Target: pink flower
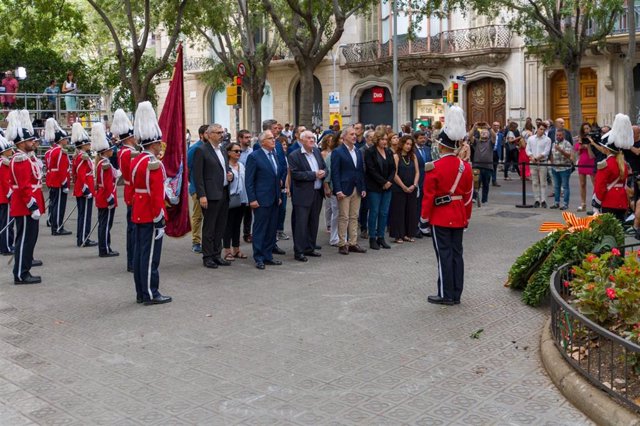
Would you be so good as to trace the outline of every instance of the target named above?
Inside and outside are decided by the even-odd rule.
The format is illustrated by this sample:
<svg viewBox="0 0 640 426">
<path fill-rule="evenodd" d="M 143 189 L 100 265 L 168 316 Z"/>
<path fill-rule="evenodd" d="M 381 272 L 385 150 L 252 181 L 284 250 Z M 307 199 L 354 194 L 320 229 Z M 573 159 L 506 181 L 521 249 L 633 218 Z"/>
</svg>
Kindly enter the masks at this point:
<svg viewBox="0 0 640 426">
<path fill-rule="evenodd" d="M 616 294 L 616 290 L 613 288 L 607 288 L 606 290 L 606 294 L 609 299 L 612 300 L 616 299 L 617 295 Z"/>
<path fill-rule="evenodd" d="M 620 256 L 621 254 L 621 253 L 618 249 L 614 247 L 611 251 L 612 255 L 616 256 Z"/>
<path fill-rule="evenodd" d="M 566 280 L 563 283 L 564 287 L 568 288 L 570 286 L 570 282 Z"/>
</svg>

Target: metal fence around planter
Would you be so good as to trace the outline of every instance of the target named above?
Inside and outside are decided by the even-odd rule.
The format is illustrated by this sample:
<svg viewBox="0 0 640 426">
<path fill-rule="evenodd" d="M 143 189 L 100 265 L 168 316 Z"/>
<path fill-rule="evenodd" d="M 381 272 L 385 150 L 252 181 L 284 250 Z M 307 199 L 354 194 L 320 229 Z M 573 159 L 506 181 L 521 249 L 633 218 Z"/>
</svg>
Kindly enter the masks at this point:
<svg viewBox="0 0 640 426">
<path fill-rule="evenodd" d="M 629 408 L 640 413 L 640 376 L 632 370 L 640 364 L 640 346 L 600 326 L 582 314 L 566 300 L 572 290 L 564 286 L 563 282 L 572 280 L 571 268 L 572 264 L 564 264 L 551 275 L 551 326 L 556 346 L 565 359 L 579 372 L 595 385 Z M 632 249 L 637 250 L 638 244 L 618 248 L 622 251 Z"/>
</svg>

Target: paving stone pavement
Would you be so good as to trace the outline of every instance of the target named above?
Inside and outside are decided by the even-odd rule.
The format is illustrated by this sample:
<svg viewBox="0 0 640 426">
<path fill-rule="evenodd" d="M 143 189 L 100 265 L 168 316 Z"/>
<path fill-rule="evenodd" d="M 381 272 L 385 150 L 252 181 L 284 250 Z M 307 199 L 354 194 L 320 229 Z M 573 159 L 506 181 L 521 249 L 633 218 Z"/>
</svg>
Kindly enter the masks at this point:
<svg viewBox="0 0 640 426">
<path fill-rule="evenodd" d="M 518 182 L 505 182 L 502 188 L 492 188 L 490 203 L 475 211 L 471 226 L 465 236 L 466 285 L 461 306 L 441 307 L 426 303 L 426 296 L 434 292 L 437 269 L 429 238 L 376 252 L 341 256 L 327 242 L 327 234 L 321 231 L 322 257 L 302 264 L 293 260 L 291 240 L 279 244 L 287 251 L 283 266 L 257 271 L 250 260 L 238 260 L 230 267 L 208 270 L 201 266 L 201 258 L 190 251 L 190 238 L 166 239 L 161 264 L 161 291 L 175 298 L 169 305 L 146 307 L 136 304 L 132 276 L 125 271 L 125 257 L 100 259 L 95 248 L 78 249 L 73 236 L 52 238 L 43 224 L 35 256 L 46 263 L 40 270 L 44 283 L 37 286 L 14 286 L 5 258 L 1 258 L 0 293 L 0 425 L 355 425 L 446 425 L 583 425 L 590 421 L 563 398 L 542 370 L 538 349 L 541 328 L 549 308 L 532 309 L 520 303 L 519 294 L 503 287 L 509 265 L 526 246 L 540 237 L 536 229 L 542 220 L 559 219 L 559 211 L 516 209 Z M 114 248 L 124 253 L 124 209 L 119 207 L 113 234 Z M 476 340 L 469 336 L 479 329 L 484 330 Z"/>
</svg>

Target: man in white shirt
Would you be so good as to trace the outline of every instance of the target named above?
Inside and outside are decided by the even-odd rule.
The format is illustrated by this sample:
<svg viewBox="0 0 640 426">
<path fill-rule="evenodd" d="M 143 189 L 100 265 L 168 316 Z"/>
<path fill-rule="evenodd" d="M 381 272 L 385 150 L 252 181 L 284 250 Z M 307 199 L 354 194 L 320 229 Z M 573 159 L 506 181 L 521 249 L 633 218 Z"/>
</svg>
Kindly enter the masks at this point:
<svg viewBox="0 0 640 426">
<path fill-rule="evenodd" d="M 545 200 L 547 184 L 547 166 L 539 164 L 546 163 L 548 159 L 551 146 L 551 139 L 545 135 L 546 127 L 542 122 L 536 129 L 536 133 L 528 138 L 526 148 L 526 153 L 529 158 L 532 184 L 535 201 L 534 206 L 536 208 L 541 207 L 546 208 L 547 204 Z"/>
</svg>

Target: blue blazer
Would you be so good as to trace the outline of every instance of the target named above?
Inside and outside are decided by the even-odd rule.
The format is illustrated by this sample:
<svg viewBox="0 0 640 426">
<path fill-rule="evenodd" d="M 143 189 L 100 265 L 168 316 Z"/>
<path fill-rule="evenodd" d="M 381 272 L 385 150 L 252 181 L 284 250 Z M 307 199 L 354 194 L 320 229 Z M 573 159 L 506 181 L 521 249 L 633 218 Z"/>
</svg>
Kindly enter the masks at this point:
<svg viewBox="0 0 640 426">
<path fill-rule="evenodd" d="M 254 201 L 258 201 L 260 207 L 269 207 L 277 203 L 280 198 L 280 165 L 278 165 L 278 174 L 274 173 L 272 164 L 261 147 L 249 154 L 246 162 L 245 179 L 245 185 L 249 203 Z"/>
<path fill-rule="evenodd" d="M 276 140 L 275 147 L 275 155 L 277 159 L 278 163 L 278 167 L 280 182 L 281 187 L 284 187 L 286 179 L 288 172 L 288 166 L 285 154 L 281 144 Z M 261 146 L 259 142 L 256 142 L 253 147 L 254 152 L 260 150 L 261 150 Z"/>
<path fill-rule="evenodd" d="M 354 188 L 360 193 L 366 190 L 365 185 L 363 155 L 360 149 L 354 148 L 357 160 L 357 166 L 354 166 L 352 158 L 346 145 L 341 145 L 331 153 L 331 179 L 334 194 L 341 192 L 346 196 L 350 196 L 353 192 Z"/>
<path fill-rule="evenodd" d="M 418 186 L 421 190 L 423 188 L 425 172 L 425 163 L 432 161 L 431 156 L 431 147 L 425 143 L 421 151 L 416 144 L 416 155 L 418 163 L 420 177 L 419 178 Z M 423 151 L 425 155 L 425 159 L 421 156 Z"/>
</svg>

